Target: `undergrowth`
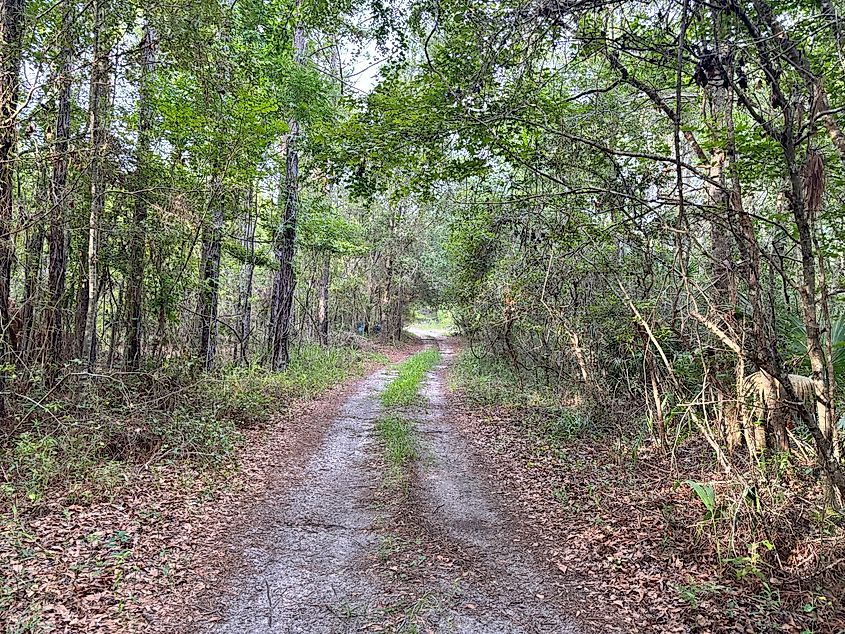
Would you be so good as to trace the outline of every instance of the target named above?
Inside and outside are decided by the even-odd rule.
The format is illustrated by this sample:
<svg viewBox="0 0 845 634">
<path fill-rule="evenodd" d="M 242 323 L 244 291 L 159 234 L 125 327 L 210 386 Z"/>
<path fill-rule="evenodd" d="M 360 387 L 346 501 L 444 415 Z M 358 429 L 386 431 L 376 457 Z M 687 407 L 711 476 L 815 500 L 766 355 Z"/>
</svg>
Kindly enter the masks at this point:
<svg viewBox="0 0 845 634">
<path fill-rule="evenodd" d="M 113 491 L 130 478 L 133 466 L 186 461 L 203 468 L 214 468 L 230 463 L 241 440 L 243 430 L 265 424 L 271 416 L 295 401 L 311 399 L 362 370 L 366 361 L 377 356 L 346 348 L 329 348 L 307 345 L 293 351 L 289 369 L 280 374 L 258 367 L 232 367 L 197 375 L 190 364 L 172 362 L 151 372 L 105 374 L 66 381 L 62 388 L 18 404 L 13 427 L 0 448 L 0 500 L 16 506 L 40 503 L 54 486 L 69 502 L 86 501 Z"/>
<path fill-rule="evenodd" d="M 383 405 L 390 407 L 400 407 L 414 405 L 418 400 L 420 387 L 424 376 L 440 361 L 440 352 L 436 349 L 432 348 L 415 354 L 399 365 L 397 375 L 387 386 L 382 393 L 380 398 Z"/>
<path fill-rule="evenodd" d="M 601 422 L 584 402 L 573 403 L 571 398 L 550 386 L 537 382 L 515 370 L 505 361 L 483 356 L 477 356 L 465 349 L 458 357 L 450 373 L 450 383 L 452 387 L 461 391 L 467 399 L 477 405 L 502 407 L 520 410 L 527 427 L 540 436 L 551 441 L 566 441 L 578 436 L 600 430 Z"/>
<path fill-rule="evenodd" d="M 726 475 L 713 458 L 711 447 L 679 427 L 674 445 L 665 451 L 648 438 L 648 429 L 633 411 L 621 425 L 612 413 L 568 395 L 563 387 L 542 385 L 501 360 L 478 357 L 466 351 L 456 361 L 449 380 L 473 408 L 483 407 L 498 440 L 531 469 L 533 465 L 548 464 L 548 497 L 566 507 L 574 522 L 611 523 L 623 542 L 625 519 L 634 508 L 639 516 L 659 507 L 662 542 L 650 545 L 654 558 L 671 560 L 680 556 L 691 568 L 706 570 L 710 580 L 676 584 L 678 596 L 695 611 L 708 602 L 740 613 L 750 608 L 759 611 L 757 624 L 776 614 L 799 613 L 803 622 L 825 624 L 845 612 L 838 596 L 842 596 L 845 544 L 842 514 L 825 505 L 817 479 L 800 455 L 766 454 L 743 472 Z"/>
</svg>

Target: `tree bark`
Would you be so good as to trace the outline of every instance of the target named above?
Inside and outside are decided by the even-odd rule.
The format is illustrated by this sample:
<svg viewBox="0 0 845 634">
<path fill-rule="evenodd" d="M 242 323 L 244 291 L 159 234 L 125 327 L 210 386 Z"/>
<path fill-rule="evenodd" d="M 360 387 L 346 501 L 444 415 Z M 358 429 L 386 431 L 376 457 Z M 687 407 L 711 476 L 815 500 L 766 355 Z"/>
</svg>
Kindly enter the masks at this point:
<svg viewBox="0 0 845 634">
<path fill-rule="evenodd" d="M 147 186 L 145 168 L 151 145 L 150 133 L 152 118 L 152 109 L 150 101 L 151 82 L 153 77 L 156 52 L 156 36 L 154 30 L 147 24 L 140 44 L 141 58 L 141 72 L 139 94 L 139 110 L 138 139 L 136 149 L 136 164 L 134 177 L 135 197 L 129 248 L 129 271 L 126 296 L 126 325 L 125 364 L 128 369 L 136 369 L 140 366 L 143 314 L 143 298 L 146 242 L 145 237 L 147 210 Z"/>
<path fill-rule="evenodd" d="M 289 350 L 290 328 L 296 279 L 294 267 L 296 229 L 298 206 L 299 152 L 298 147 L 300 132 L 299 122 L 294 118 L 290 123 L 290 128 L 286 145 L 286 159 L 284 193 L 284 210 L 275 240 L 274 249 L 278 267 L 274 280 L 269 325 L 270 365 L 272 370 L 277 371 L 286 369 L 290 363 Z M 304 64 L 305 40 L 302 26 L 297 24 L 294 33 L 294 52 L 296 64 Z M 297 0 L 297 7 L 301 3 Z"/>
<path fill-rule="evenodd" d="M 210 204 L 212 208 L 211 223 L 203 228 L 203 235 L 202 239 L 203 251 L 200 274 L 200 289 L 198 313 L 200 321 L 198 355 L 206 370 L 211 369 L 215 361 L 216 355 L 218 328 L 218 313 L 221 257 L 222 251 L 222 237 L 224 222 L 224 207 L 222 199 L 223 180 L 220 175 L 214 175 L 210 195 Z"/>
<path fill-rule="evenodd" d="M 64 330 L 63 305 L 65 293 L 69 239 L 67 212 L 68 196 L 67 183 L 69 156 L 71 93 L 70 60 L 71 52 L 66 31 L 70 28 L 71 16 L 69 2 L 63 10 L 62 28 L 65 32 L 62 36 L 63 42 L 55 74 L 58 91 L 56 116 L 52 154 L 52 173 L 50 185 L 50 223 L 48 239 L 49 251 L 48 284 L 48 301 L 46 319 L 47 346 L 46 355 L 48 384 L 52 384 L 56 379 L 59 367 L 64 357 Z"/>
<path fill-rule="evenodd" d="M 90 208 L 88 228 L 88 266 L 87 307 L 82 351 L 83 359 L 89 371 L 93 371 L 97 357 L 97 321 L 99 294 L 99 278 L 98 274 L 99 254 L 99 225 L 105 203 L 105 188 L 103 164 L 107 126 L 106 120 L 109 103 L 109 74 L 108 47 L 103 47 L 103 37 L 101 32 L 104 16 L 103 3 L 99 0 L 93 0 L 94 28 L 93 59 L 89 100 L 90 170 Z"/>
<path fill-rule="evenodd" d="M 252 323 L 252 305 L 251 301 L 255 263 L 255 234 L 257 222 L 255 199 L 255 193 L 252 185 L 250 185 L 244 209 L 242 246 L 244 251 L 245 259 L 241 266 L 238 290 L 239 294 L 237 311 L 238 321 L 236 332 L 238 340 L 235 347 L 235 362 L 244 365 L 249 364 L 249 342 L 251 337 Z"/>
<path fill-rule="evenodd" d="M 0 0 L 0 335 L 1 340 L 0 360 L 6 367 L 13 362 L 12 353 L 17 344 L 11 328 L 11 272 L 14 255 L 14 238 L 12 232 L 13 208 L 13 178 L 15 166 L 17 114 L 21 57 L 21 39 L 25 0 Z M 0 418 L 7 415 L 5 391 L 7 369 L 0 371 Z"/>
<path fill-rule="evenodd" d="M 322 254 L 321 268 L 318 287 L 318 337 L 320 345 L 324 346 L 328 346 L 329 340 L 329 295 L 331 260 L 331 252 L 326 252 Z"/>
<path fill-rule="evenodd" d="M 24 296 L 21 308 L 21 335 L 19 345 L 19 354 L 22 361 L 27 363 L 32 352 L 35 329 L 35 307 L 38 301 L 43 255 L 43 248 L 45 237 L 45 227 L 42 219 L 36 219 L 30 229 L 26 244 L 26 254 L 24 268 Z"/>
</svg>

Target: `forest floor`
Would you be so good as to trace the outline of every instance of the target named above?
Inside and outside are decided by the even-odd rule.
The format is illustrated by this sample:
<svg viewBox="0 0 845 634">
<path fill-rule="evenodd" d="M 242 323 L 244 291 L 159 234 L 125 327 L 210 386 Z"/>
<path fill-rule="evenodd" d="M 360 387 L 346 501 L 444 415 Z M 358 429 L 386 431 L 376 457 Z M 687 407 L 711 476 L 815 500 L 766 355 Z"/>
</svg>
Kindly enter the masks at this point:
<svg viewBox="0 0 845 634">
<path fill-rule="evenodd" d="M 191 632 L 218 633 L 463 632 L 469 634 L 619 632 L 843 632 L 843 623 L 824 597 L 805 612 L 785 610 L 774 597 L 725 581 L 703 548 L 674 540 L 675 534 L 688 534 L 696 503 L 688 491 L 672 486 L 659 462 L 643 458 L 636 478 L 608 451 L 582 440 L 552 452 L 547 438 L 532 435 L 518 411 L 480 406 L 448 386 L 458 342 L 439 334 L 392 353 L 392 362 L 428 347 L 439 347 L 442 359 L 424 379 L 417 402 L 393 411 L 379 397 L 396 372 L 395 367 L 371 368 L 366 378 L 348 382 L 317 399 L 291 408 L 244 442 L 237 473 L 152 475 L 126 495 L 109 503 L 50 514 L 18 531 L 13 572 L 27 572 L 29 597 L 43 601 L 39 622 L 7 627 L 7 632 Z M 406 420 L 413 449 L 398 478 L 389 476 L 393 467 L 378 427 L 388 416 Z M 671 521 L 687 521 L 682 532 L 671 531 Z M 37 530 L 42 552 L 29 548 Z"/>
</svg>

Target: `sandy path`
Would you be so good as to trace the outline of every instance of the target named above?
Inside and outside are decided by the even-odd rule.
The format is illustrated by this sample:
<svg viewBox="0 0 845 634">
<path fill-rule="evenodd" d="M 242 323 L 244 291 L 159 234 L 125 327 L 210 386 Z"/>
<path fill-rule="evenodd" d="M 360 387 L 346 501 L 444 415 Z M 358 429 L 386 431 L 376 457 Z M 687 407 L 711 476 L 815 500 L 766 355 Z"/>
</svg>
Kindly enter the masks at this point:
<svg viewBox="0 0 845 634">
<path fill-rule="evenodd" d="M 381 480 L 369 462 L 375 450 L 371 430 L 379 412 L 377 396 L 389 374 L 382 370 L 364 381 L 358 391 L 345 402 L 338 418 L 331 424 L 322 447 L 311 460 L 301 484 L 286 500 L 269 501 L 251 536 L 245 539 L 244 559 L 250 572 L 235 580 L 225 618 L 209 631 L 234 634 L 268 632 L 305 633 L 354 632 L 363 627 L 376 593 L 363 570 L 363 559 L 373 547 L 375 538 L 370 528 L 375 517 L 370 505 L 374 489 Z"/>
<path fill-rule="evenodd" d="M 578 633 L 571 618 L 561 606 L 565 593 L 559 582 L 522 545 L 522 537 L 512 518 L 492 491 L 488 476 L 467 447 L 467 443 L 450 424 L 445 374 L 454 354 L 447 340 L 440 338 L 435 341 L 442 351 L 443 361 L 429 377 L 423 391 L 429 406 L 416 415 L 422 457 L 417 463 L 416 486 L 410 497 L 419 538 L 431 548 L 452 553 L 447 566 L 433 570 L 416 590 L 432 606 L 426 620 L 432 631 L 486 634 L 525 633 Z"/>
<path fill-rule="evenodd" d="M 522 544 L 519 530 L 500 498 L 492 492 L 489 479 L 449 420 L 445 373 L 453 356 L 447 339 L 429 340 L 442 349 L 443 361 L 429 376 L 423 390 L 428 405 L 403 413 L 415 420 L 420 452 L 409 489 L 396 504 L 384 504 L 383 475 L 378 471 L 379 449 L 372 430 L 381 410 L 377 396 L 390 376 L 388 371 L 378 372 L 362 383 L 360 389 L 345 402 L 339 416 L 331 424 L 322 446 L 310 461 L 299 486 L 279 500 L 269 500 L 244 541 L 243 556 L 249 570 L 233 582 L 224 619 L 208 631 L 230 634 L 255 632 L 324 633 L 384 631 L 391 632 L 464 632 L 468 634 L 578 633 L 563 607 L 565 590 Z M 406 545 L 385 557 L 383 546 L 394 538 Z"/>
</svg>

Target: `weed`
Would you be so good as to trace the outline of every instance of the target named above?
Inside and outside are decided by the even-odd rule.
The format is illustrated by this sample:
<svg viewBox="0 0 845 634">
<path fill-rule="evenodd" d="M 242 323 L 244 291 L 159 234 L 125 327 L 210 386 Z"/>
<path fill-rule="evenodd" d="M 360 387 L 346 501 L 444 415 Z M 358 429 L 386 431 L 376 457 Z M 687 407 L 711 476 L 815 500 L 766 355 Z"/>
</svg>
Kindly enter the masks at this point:
<svg viewBox="0 0 845 634">
<path fill-rule="evenodd" d="M 553 489 L 553 495 L 555 499 L 559 502 L 563 504 L 567 504 L 569 500 L 569 496 L 567 490 L 565 486 L 557 488 Z"/>
<path fill-rule="evenodd" d="M 394 485 L 405 481 L 407 476 L 407 466 L 418 456 L 417 444 L 413 434 L 413 421 L 397 416 L 386 416 L 379 419 L 376 424 L 376 431 L 381 442 L 388 465 L 387 482 Z"/>
<path fill-rule="evenodd" d="M 399 538 L 392 535 L 383 535 L 379 537 L 379 543 L 377 551 L 377 555 L 380 561 L 385 562 L 389 560 L 393 555 L 399 552 L 401 548 Z"/>
<path fill-rule="evenodd" d="M 394 407 L 409 406 L 417 403 L 419 390 L 424 376 L 440 361 L 440 354 L 438 350 L 432 348 L 415 354 L 399 365 L 397 375 L 387 386 L 381 394 L 381 401 L 384 406 Z"/>
<path fill-rule="evenodd" d="M 14 468 L 20 476 L 19 483 L 31 501 L 37 501 L 41 496 L 43 491 L 59 472 L 58 448 L 59 442 L 54 436 L 50 435 L 38 437 L 28 431 L 19 436 L 12 452 Z"/>
<path fill-rule="evenodd" d="M 171 460 L 187 461 L 200 467 L 217 469 L 230 465 L 241 440 L 241 428 L 261 425 L 293 400 L 311 399 L 360 371 L 372 356 L 349 348 L 324 348 L 314 345 L 304 345 L 292 351 L 291 364 L 286 372 L 276 373 L 255 367 L 231 367 L 197 377 L 189 363 L 166 363 L 161 367 L 134 375 L 100 375 L 80 381 L 60 397 L 43 404 L 39 411 L 49 411 L 49 416 L 39 420 L 32 411 L 25 414 L 25 428 L 0 449 L 0 464 L 4 464 L 4 482 L 0 483 L 0 504 L 41 503 L 50 488 L 61 484 L 70 503 L 89 502 L 100 496 L 109 497 L 129 481 L 132 463 L 142 462 L 148 464 Z"/>
<path fill-rule="evenodd" d="M 721 514 L 721 508 L 717 501 L 715 490 L 713 486 L 708 484 L 703 484 L 692 480 L 688 480 L 684 482 L 694 491 L 705 507 L 706 511 L 703 517 L 703 522 L 708 522 L 717 519 Z"/>
<path fill-rule="evenodd" d="M 764 564 L 763 557 L 763 553 L 774 551 L 774 546 L 769 540 L 764 540 L 759 542 L 751 542 L 748 546 L 748 554 L 729 558 L 725 561 L 732 565 L 735 571 L 737 580 L 743 580 L 749 577 L 754 577 L 762 581 L 765 587 L 768 587 L 767 581 L 768 577 L 763 569 Z"/>
<path fill-rule="evenodd" d="M 708 597 L 717 595 L 725 591 L 727 588 L 718 584 L 712 583 L 704 583 L 702 584 L 691 584 L 678 586 L 677 590 L 681 599 L 690 604 L 693 608 L 697 608 L 702 600 Z"/>
</svg>

